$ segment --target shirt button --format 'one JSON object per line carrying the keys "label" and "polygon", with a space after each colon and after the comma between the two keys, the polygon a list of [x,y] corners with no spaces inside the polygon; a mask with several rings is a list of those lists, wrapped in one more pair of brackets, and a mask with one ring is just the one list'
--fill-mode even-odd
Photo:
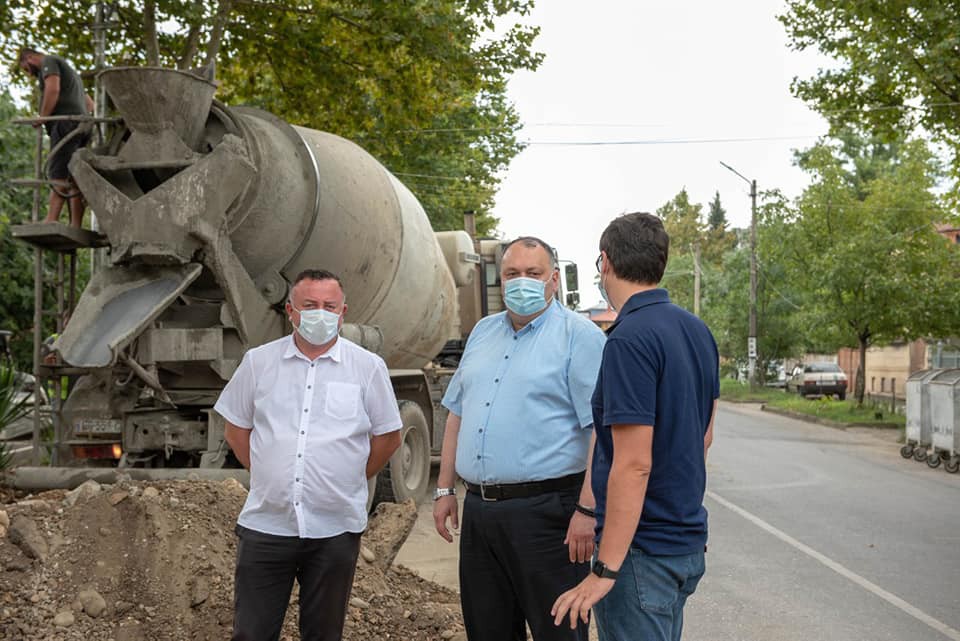
{"label": "shirt button", "polygon": [[514,335],[513,340],[518,340],[518,338],[519,337],[515,336]]}
{"label": "shirt button", "polygon": [[490,402],[486,402],[485,405],[489,407],[490,406]]}
{"label": "shirt button", "polygon": [[296,483],[297,482],[300,482],[300,478],[295,478]]}
{"label": "shirt button", "polygon": [[483,432],[483,428],[479,428],[479,433],[482,433]]}
{"label": "shirt button", "polygon": [[298,454],[298,458],[302,458],[302,454]]}
{"label": "shirt button", "polygon": [[505,359],[509,359],[509,355],[505,355]]}
{"label": "shirt button", "polygon": [[295,505],[298,506],[301,504],[298,502],[296,502]]}
{"label": "shirt button", "polygon": [[499,378],[498,378],[493,382],[498,383],[499,383]]}
{"label": "shirt button", "polygon": [[315,364],[313,363],[312,362],[310,366],[311,368],[315,367]]}
{"label": "shirt button", "polygon": [[305,434],[305,431],[301,431],[300,433],[301,435]]}
{"label": "shirt button", "polygon": [[481,459],[481,455],[477,455],[477,459],[479,460]]}
{"label": "shirt button", "polygon": [[309,385],[308,384],[307,389],[312,389],[312,387],[313,386]]}
{"label": "shirt button", "polygon": [[305,413],[309,411],[306,407],[304,410]]}

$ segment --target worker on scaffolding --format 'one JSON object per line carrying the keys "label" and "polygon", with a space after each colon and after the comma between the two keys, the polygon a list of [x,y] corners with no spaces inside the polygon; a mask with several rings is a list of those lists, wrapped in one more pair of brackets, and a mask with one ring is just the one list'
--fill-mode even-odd
{"label": "worker on scaffolding", "polygon": [[[69,201],[70,225],[77,228],[81,227],[86,203],[68,170],[68,164],[74,152],[89,143],[89,128],[73,120],[60,120],[46,121],[38,120],[33,126],[45,125],[51,144],[51,152],[45,167],[45,175],[51,186],[48,214],[44,222],[51,223],[58,222],[64,203]],[[85,91],[79,75],[62,57],[44,54],[33,49],[24,47],[19,53],[19,65],[22,70],[38,79],[41,96],[40,117],[77,115],[82,116],[90,115],[93,110],[93,101]]]}

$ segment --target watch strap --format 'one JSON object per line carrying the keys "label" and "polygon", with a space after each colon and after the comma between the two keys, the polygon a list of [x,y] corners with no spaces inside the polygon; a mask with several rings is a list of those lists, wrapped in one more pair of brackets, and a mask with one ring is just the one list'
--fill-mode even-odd
{"label": "watch strap", "polygon": [[447,496],[456,496],[456,491],[455,487],[442,488],[438,488],[435,489],[433,497],[434,500]]}
{"label": "watch strap", "polygon": [[591,569],[592,573],[601,578],[616,580],[620,572],[609,569],[601,560],[595,560]]}

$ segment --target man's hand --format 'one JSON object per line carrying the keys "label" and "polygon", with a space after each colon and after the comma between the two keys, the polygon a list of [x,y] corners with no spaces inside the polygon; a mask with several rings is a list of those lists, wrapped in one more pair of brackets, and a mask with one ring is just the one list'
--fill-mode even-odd
{"label": "man's hand", "polygon": [[459,528],[458,507],[456,496],[451,495],[441,497],[434,502],[433,514],[435,523],[435,527],[440,536],[449,542],[453,542],[453,536],[447,526],[448,517],[450,521],[450,528],[456,533]]}
{"label": "man's hand", "polygon": [[569,558],[571,563],[583,563],[588,561],[592,556],[594,548],[595,519],[587,516],[576,510],[570,521],[564,542],[569,548]]}
{"label": "man's hand", "polygon": [[555,617],[554,622],[558,627],[569,612],[570,629],[576,629],[578,616],[585,623],[589,622],[590,609],[598,602],[611,590],[615,583],[615,579],[606,579],[590,574],[576,587],[562,594],[556,601],[550,613]]}

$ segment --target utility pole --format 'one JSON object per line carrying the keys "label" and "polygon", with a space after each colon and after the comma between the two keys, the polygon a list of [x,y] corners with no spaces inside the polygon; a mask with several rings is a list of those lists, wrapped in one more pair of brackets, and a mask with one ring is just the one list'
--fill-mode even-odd
{"label": "utility pole", "polygon": [[699,240],[693,244],[694,276],[694,315],[700,316],[701,279],[700,248]]}
{"label": "utility pole", "polygon": [[750,290],[749,313],[748,356],[748,379],[751,387],[756,379],[757,343],[757,275],[756,234],[757,210],[756,208],[757,186],[756,180],[750,180],[728,165],[720,161],[721,165],[742,179],[750,185],[751,207],[750,246]]}
{"label": "utility pole", "polygon": [[750,242],[750,289],[749,312],[748,361],[748,377],[752,386],[756,380],[757,338],[757,284],[756,229],[756,203],[757,193],[756,180],[751,180],[751,219]]}

